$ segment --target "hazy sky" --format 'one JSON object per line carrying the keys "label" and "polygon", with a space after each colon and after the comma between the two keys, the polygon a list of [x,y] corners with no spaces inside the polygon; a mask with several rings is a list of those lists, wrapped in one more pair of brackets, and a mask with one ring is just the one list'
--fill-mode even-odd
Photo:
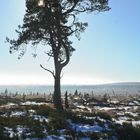
{"label": "hazy sky", "polygon": [[[140,82],[140,13],[140,0],[110,0],[110,7],[112,8],[109,12],[103,13],[98,13],[87,15],[81,16],[81,20],[86,21],[90,24],[89,25],[85,32],[86,33],[81,34],[81,40],[79,41],[73,38],[73,45],[76,49],[72,57],[70,62],[63,71],[64,75],[62,79],[62,84],[95,84],[115,82]],[[25,10],[25,0],[0,0],[0,66],[0,84],[52,84],[53,80],[52,76],[47,72],[40,68],[39,65],[42,64],[52,69],[51,65],[51,61],[48,63],[48,57],[44,55],[43,50],[46,48],[41,46],[37,49],[38,56],[35,60],[31,55],[33,51],[30,47],[30,44],[27,48],[27,52],[24,57],[20,60],[17,59],[19,53],[9,54],[9,44],[4,42],[6,37],[7,36],[11,38],[16,37],[15,30],[19,24],[22,24],[22,21]]]}

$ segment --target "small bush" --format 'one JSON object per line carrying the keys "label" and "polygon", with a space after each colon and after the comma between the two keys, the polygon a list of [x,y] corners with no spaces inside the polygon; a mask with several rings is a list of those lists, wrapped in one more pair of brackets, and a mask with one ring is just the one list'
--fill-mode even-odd
{"label": "small bush", "polygon": [[111,120],[112,119],[110,114],[107,112],[97,112],[97,116],[98,116],[106,120]]}
{"label": "small bush", "polygon": [[54,112],[50,112],[49,117],[49,124],[48,124],[51,130],[64,129],[68,128],[67,127],[66,114],[62,112],[52,111]]}
{"label": "small bush", "polygon": [[54,110],[48,106],[44,105],[39,105],[41,106],[36,106],[34,109],[36,110],[36,114],[38,115],[47,116],[45,117],[49,116],[50,112],[53,112]]}
{"label": "small bush", "polygon": [[116,131],[118,135],[119,140],[140,140],[140,127],[133,127],[132,124],[125,124],[127,123],[123,124],[123,126],[122,127],[117,129]]}

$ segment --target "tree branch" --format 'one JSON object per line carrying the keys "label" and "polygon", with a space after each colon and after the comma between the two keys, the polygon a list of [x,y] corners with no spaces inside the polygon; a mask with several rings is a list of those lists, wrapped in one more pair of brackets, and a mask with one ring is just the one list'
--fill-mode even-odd
{"label": "tree branch", "polygon": [[40,67],[49,72],[53,75],[54,79],[55,77],[54,71],[52,71],[44,67],[40,64]]}
{"label": "tree branch", "polygon": [[67,47],[63,41],[62,40],[62,45],[63,45],[66,52],[66,59],[64,63],[61,63],[61,66],[64,67],[68,64],[70,60],[70,56],[69,51]]}
{"label": "tree branch", "polygon": [[77,5],[77,3],[80,1],[76,0],[73,6],[65,12],[62,14],[65,15],[71,13]]}

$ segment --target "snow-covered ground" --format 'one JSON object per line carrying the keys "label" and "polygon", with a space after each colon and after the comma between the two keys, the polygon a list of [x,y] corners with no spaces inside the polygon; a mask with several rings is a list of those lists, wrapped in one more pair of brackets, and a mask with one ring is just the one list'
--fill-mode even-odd
{"label": "snow-covered ground", "polygon": [[[130,124],[134,127],[140,127],[140,101],[136,99],[126,105],[122,104],[118,105],[119,101],[112,100],[113,105],[101,106],[97,104],[93,106],[89,104],[82,104],[78,102],[74,102],[73,105],[72,111],[77,114],[77,119],[70,118],[66,120],[67,124],[64,128],[60,128],[56,130],[55,129],[58,125],[63,127],[63,121],[56,120],[52,123],[49,115],[53,112],[46,113],[45,110],[41,112],[42,107],[46,107],[49,106],[49,103],[43,102],[30,101],[22,102],[18,104],[14,103],[9,103],[0,106],[0,120],[4,121],[4,119],[12,119],[16,122],[12,122],[11,125],[6,122],[0,122],[6,124],[1,131],[3,131],[4,136],[11,138],[15,137],[21,140],[38,140],[38,137],[41,137],[41,140],[71,140],[75,139],[80,140],[92,140],[94,136],[103,140],[118,140],[115,130],[120,127],[122,128],[124,123]],[[19,120],[24,122],[20,124]],[[56,115],[54,118],[60,117]],[[28,124],[28,122],[31,123],[32,124]],[[75,98],[78,100],[78,97]],[[27,124],[26,121],[24,121],[27,120]],[[112,135],[109,134],[112,133]]]}

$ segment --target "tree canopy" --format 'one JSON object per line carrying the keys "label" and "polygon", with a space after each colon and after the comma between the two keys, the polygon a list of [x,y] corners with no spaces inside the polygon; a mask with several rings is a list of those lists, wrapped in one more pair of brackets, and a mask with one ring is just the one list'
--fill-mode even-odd
{"label": "tree canopy", "polygon": [[79,36],[81,32],[83,32],[88,24],[87,23],[79,22],[77,15],[84,12],[90,13],[94,11],[102,12],[106,11],[110,9],[108,6],[108,0],[26,0],[26,13],[23,20],[24,22],[22,26],[18,25],[18,30],[15,31],[18,33],[18,39],[14,40],[16,39],[11,40],[7,38],[7,41],[11,43],[10,52],[11,53],[14,51],[22,50],[20,56],[24,55],[25,51],[26,50],[22,48],[29,45],[27,43],[31,43],[33,46],[42,43],[45,45],[51,46],[51,47],[50,51],[46,54],[53,57],[55,51],[59,54],[59,62],[66,66],[66,60],[64,64],[62,63],[67,57],[67,62],[69,57],[69,56],[74,49],[72,46],[72,43],[69,38],[70,36],[75,35],[79,40]]}

